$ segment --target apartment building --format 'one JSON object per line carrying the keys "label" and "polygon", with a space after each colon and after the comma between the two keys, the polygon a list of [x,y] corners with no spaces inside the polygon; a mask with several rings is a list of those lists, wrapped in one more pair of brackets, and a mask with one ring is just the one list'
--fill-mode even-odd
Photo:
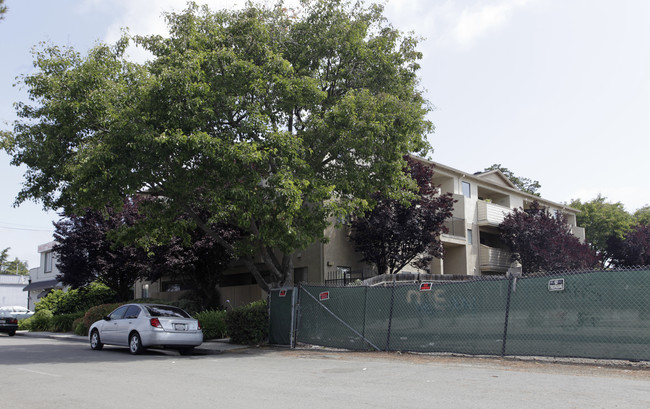
{"label": "apartment building", "polygon": [[28,308],[33,310],[36,302],[53,290],[64,288],[63,284],[57,279],[59,272],[57,265],[57,256],[53,249],[56,242],[52,241],[38,246],[38,252],[40,256],[40,266],[30,269],[29,274],[29,284],[22,289],[28,292]]}

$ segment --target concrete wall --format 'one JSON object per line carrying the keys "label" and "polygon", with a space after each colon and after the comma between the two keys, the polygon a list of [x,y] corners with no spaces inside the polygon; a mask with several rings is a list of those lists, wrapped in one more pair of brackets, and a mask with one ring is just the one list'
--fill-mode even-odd
{"label": "concrete wall", "polygon": [[22,290],[28,284],[29,276],[23,275],[6,275],[2,274],[0,277],[0,307],[5,306],[17,306],[28,307],[28,293]]}

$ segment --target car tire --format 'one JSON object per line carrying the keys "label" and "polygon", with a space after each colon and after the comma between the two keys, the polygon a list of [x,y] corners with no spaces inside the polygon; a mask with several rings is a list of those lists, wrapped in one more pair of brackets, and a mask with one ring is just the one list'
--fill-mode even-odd
{"label": "car tire", "polygon": [[9,331],[8,334],[10,336],[14,336],[16,333],[16,331]]}
{"label": "car tire", "polygon": [[129,350],[131,354],[136,355],[137,355],[143,352],[144,348],[141,341],[139,334],[140,333],[134,332],[130,334],[129,339]]}
{"label": "car tire", "polygon": [[96,350],[102,350],[102,349],[104,345],[101,341],[101,339],[98,330],[96,330],[96,329],[92,331],[90,338],[90,343],[91,349]]}
{"label": "car tire", "polygon": [[194,351],[194,347],[190,347],[188,348],[180,348],[179,351],[180,355],[186,356],[191,355],[192,355]]}

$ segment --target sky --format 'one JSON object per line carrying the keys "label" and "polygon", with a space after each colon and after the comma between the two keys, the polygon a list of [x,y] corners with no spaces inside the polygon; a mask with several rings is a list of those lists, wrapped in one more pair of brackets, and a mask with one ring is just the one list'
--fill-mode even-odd
{"label": "sky", "polygon": [[[428,137],[434,151],[430,159],[472,174],[498,162],[518,176],[540,181],[542,197],[562,204],[573,199],[592,200],[600,194],[612,202],[621,202],[630,213],[650,202],[650,23],[650,2],[646,0],[448,0],[391,0],[385,3],[385,16],[394,27],[422,38],[419,49],[423,54],[419,75],[428,100],[435,108],[428,116],[437,129]],[[40,42],[71,46],[83,54],[97,42],[114,43],[126,27],[133,34],[166,34],[162,12],[185,9],[186,1],[164,0],[5,0],[9,9],[0,25],[0,129],[9,130],[15,118],[14,102],[27,102],[26,91],[16,84],[18,76],[33,72],[31,49]],[[52,240],[52,222],[60,219],[55,211],[43,211],[41,204],[29,202],[13,207],[26,169],[10,166],[10,156],[0,151],[0,250],[10,246],[9,257],[28,261],[30,268],[39,266],[37,246]],[[198,1],[216,9],[240,7],[244,1],[226,0]],[[134,60],[145,57],[136,50],[132,52]]]}

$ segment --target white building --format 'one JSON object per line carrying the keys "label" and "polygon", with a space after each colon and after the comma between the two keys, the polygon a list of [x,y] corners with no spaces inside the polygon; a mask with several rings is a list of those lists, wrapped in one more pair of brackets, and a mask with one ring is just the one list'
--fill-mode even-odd
{"label": "white building", "polygon": [[29,270],[29,284],[22,289],[28,292],[28,308],[33,310],[35,303],[54,289],[62,289],[63,285],[57,278],[59,271],[56,265],[57,261],[56,255],[52,250],[56,242],[52,241],[38,246],[38,251],[40,255],[40,266]]}

